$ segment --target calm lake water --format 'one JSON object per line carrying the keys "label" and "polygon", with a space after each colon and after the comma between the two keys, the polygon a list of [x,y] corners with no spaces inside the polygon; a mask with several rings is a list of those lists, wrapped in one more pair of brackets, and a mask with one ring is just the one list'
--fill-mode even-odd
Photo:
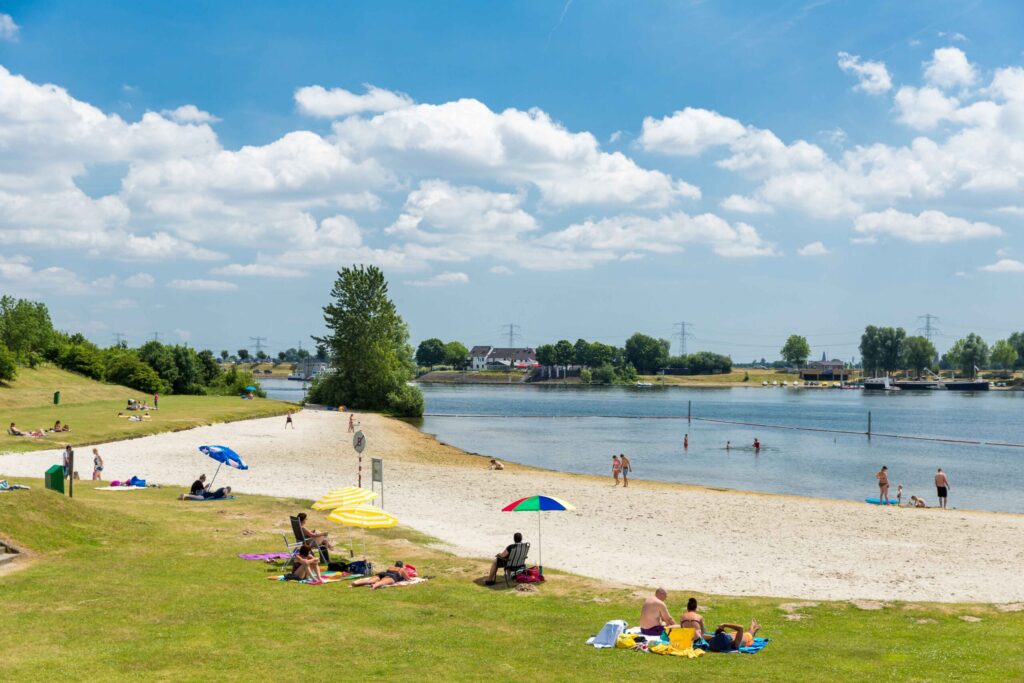
{"label": "calm lake water", "polygon": [[308,388],[309,384],[305,382],[283,379],[269,379],[259,379],[259,383],[266,393],[268,398],[272,399],[299,403],[303,399]]}
{"label": "calm lake water", "polygon": [[[693,417],[866,432],[868,411],[872,412],[872,431],[934,437],[1024,443],[1024,392],[924,392],[866,393],[862,391],[773,389],[709,389],[536,386],[461,386],[421,385],[427,404],[422,429],[461,449],[537,466],[572,472],[610,475],[612,454],[623,452],[631,457],[635,477],[761,491],[858,500],[878,495],[874,472],[888,464],[894,498],[897,483],[904,484],[904,501],[912,494],[923,496],[930,506],[938,503],[932,477],[941,466],[950,478],[950,507],[1024,512],[1024,448],[936,443],[854,435],[804,432],[695,421],[687,425],[687,401],[692,401]],[[756,436],[763,444],[759,455],[750,446]],[[682,450],[683,434],[689,434],[689,450]],[[732,441],[732,451],[725,451],[726,440]]]}

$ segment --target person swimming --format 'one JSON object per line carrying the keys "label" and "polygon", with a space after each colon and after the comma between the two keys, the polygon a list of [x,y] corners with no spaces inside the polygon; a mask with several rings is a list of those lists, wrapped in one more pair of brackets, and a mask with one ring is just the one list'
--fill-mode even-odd
{"label": "person swimming", "polygon": [[757,437],[756,436],[752,445],[756,453],[757,452],[761,449],[761,443]]}

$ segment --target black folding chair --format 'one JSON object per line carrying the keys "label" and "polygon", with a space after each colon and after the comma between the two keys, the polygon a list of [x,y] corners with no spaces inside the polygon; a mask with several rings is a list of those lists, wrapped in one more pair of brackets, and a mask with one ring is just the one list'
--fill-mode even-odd
{"label": "black folding chair", "polygon": [[504,571],[504,578],[506,587],[509,587],[516,577],[526,571],[526,561],[530,547],[530,543],[518,543],[512,545],[505,560]]}

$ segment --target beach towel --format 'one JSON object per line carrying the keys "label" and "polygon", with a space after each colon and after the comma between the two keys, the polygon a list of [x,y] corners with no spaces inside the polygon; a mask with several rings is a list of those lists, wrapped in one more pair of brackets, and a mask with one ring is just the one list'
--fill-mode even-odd
{"label": "beach towel", "polygon": [[[345,572],[322,571],[321,576],[322,580],[318,581],[311,579],[306,579],[299,581],[291,581],[294,583],[300,583],[310,585],[325,585],[325,584],[351,580],[361,578],[362,574],[349,574]],[[267,576],[267,580],[285,581],[285,575]]]}
{"label": "beach towel", "polygon": [[143,490],[148,487],[142,486],[121,485],[119,486],[114,486],[98,487],[93,490],[100,491],[120,491]]}
{"label": "beach towel", "polygon": [[381,586],[381,588],[403,587],[407,586],[414,585],[424,582],[428,580],[426,577],[415,577],[409,579],[405,581],[402,581],[392,584]]}
{"label": "beach towel", "polygon": [[623,620],[613,620],[606,623],[598,634],[590,638],[586,642],[587,645],[591,645],[596,648],[615,648],[618,637],[624,633],[629,624]]}
{"label": "beach towel", "polygon": [[735,652],[747,654],[755,654],[761,651],[768,643],[770,639],[764,638],[754,638],[752,645],[739,648]]}
{"label": "beach towel", "polygon": [[215,501],[220,501],[235,500],[235,496],[227,496],[220,498],[204,498],[196,496],[186,496],[181,500],[190,501],[200,502]]}
{"label": "beach towel", "polygon": [[704,655],[704,651],[699,649],[695,649],[691,647],[685,648],[678,647],[670,643],[657,642],[650,645],[648,651],[654,654],[676,656],[694,659]]}
{"label": "beach towel", "polygon": [[287,559],[291,557],[291,553],[244,553],[237,556],[244,560],[264,560],[283,559]]}

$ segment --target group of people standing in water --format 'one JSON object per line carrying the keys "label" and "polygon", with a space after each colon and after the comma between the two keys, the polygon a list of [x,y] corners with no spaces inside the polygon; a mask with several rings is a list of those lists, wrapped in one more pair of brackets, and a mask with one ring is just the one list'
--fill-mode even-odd
{"label": "group of people standing in water", "polygon": [[[625,454],[612,455],[612,474],[614,481],[614,487],[619,485],[621,475],[623,487],[628,487],[628,477],[632,470],[631,462]],[[756,436],[751,446],[756,454],[760,452],[762,445]],[[688,451],[689,445],[689,441],[688,434],[684,434],[683,447],[684,451]],[[731,451],[731,441],[726,441],[725,451]]]}

